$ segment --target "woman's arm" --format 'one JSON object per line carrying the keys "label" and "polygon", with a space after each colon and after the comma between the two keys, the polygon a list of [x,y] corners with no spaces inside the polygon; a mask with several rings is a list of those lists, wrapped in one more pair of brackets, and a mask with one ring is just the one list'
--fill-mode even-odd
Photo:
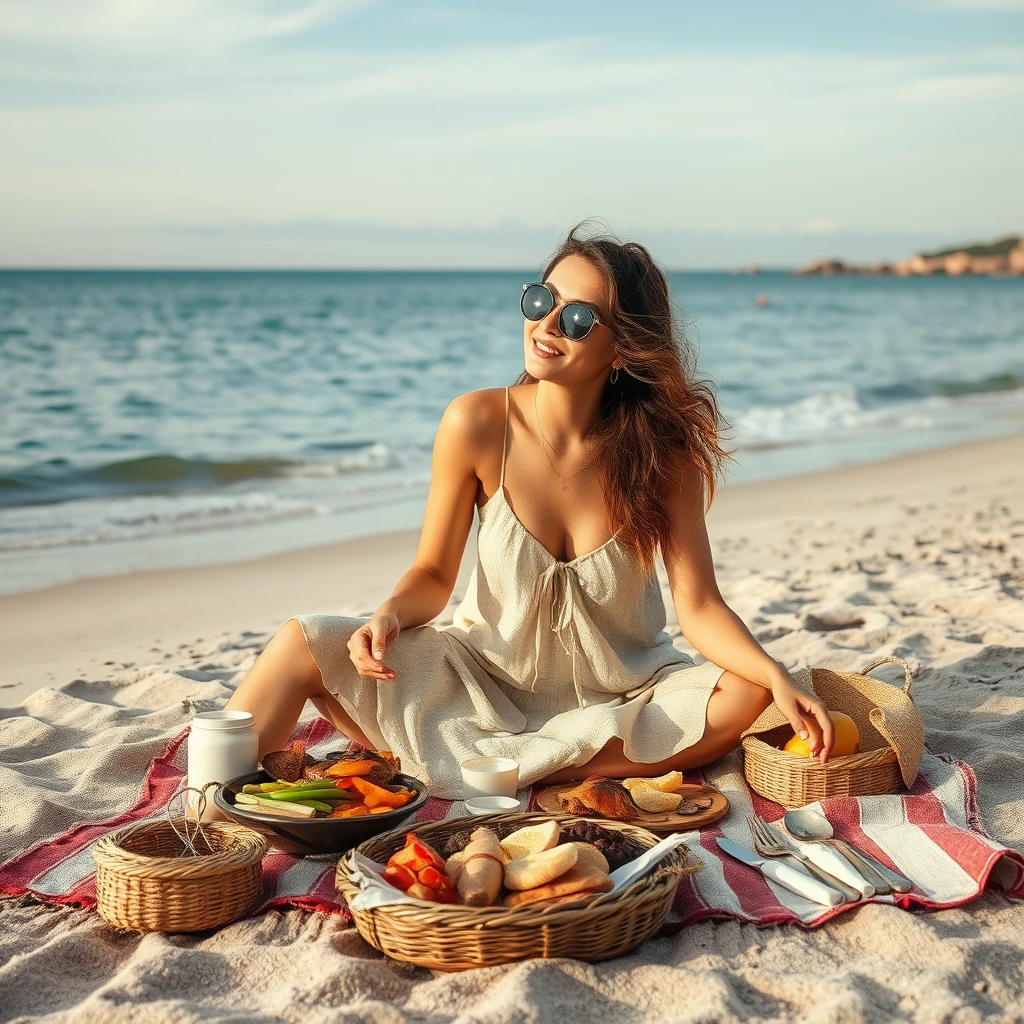
{"label": "woman's arm", "polygon": [[742,621],[726,604],[718,588],[705,522],[703,477],[693,464],[686,460],[678,486],[666,496],[666,509],[670,522],[670,541],[663,553],[678,622],[686,640],[710,662],[770,690],[776,704],[789,720],[795,731],[811,741],[812,750],[825,761],[833,745],[833,727],[824,704],[813,695],[802,690],[784,667],[764,650]]}
{"label": "woman's arm", "polygon": [[470,529],[478,486],[477,462],[484,442],[488,442],[494,429],[494,404],[485,390],[462,395],[452,400],[443,413],[433,444],[431,480],[419,541],[412,567],[400,578],[391,595],[378,607],[377,614],[393,614],[403,628],[421,625],[431,621],[444,610],[453,591]]}

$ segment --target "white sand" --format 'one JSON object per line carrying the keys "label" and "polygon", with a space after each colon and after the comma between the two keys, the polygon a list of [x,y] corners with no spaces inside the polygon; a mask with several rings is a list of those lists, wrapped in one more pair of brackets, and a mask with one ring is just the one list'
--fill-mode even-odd
{"label": "white sand", "polygon": [[[872,904],[815,930],[704,922],[603,965],[538,961],[448,976],[385,961],[339,919],[293,911],[237,923],[207,938],[115,936],[90,913],[8,901],[0,905],[0,1020],[149,1021],[245,1020],[488,1021],[520,1020],[699,1021],[931,1021],[1024,1020],[1024,906],[990,893],[963,908],[925,915]],[[926,720],[929,746],[967,761],[978,774],[984,825],[995,837],[1024,852],[1024,468],[1024,437],[967,444],[856,467],[730,488],[721,495],[708,520],[722,593],[772,655],[788,666],[823,665],[856,671],[875,655],[896,654],[919,668],[913,691]],[[42,825],[54,832],[82,818],[97,820],[117,809],[120,796],[88,771],[113,744],[138,777],[155,749],[182,726],[182,696],[224,699],[252,662],[268,632],[300,610],[369,614],[400,576],[415,549],[416,533],[403,533],[235,565],[103,579],[0,600],[0,679],[7,704],[29,700],[0,714],[0,830],[5,848],[18,848]],[[462,593],[473,555],[472,536],[451,607]]]}

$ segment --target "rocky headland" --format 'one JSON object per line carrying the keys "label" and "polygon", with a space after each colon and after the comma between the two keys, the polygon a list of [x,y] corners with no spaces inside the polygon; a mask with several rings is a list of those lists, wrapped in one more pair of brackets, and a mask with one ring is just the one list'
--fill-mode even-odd
{"label": "rocky headland", "polygon": [[793,271],[798,276],[818,275],[823,276],[852,275],[909,277],[942,275],[955,276],[976,275],[1004,277],[1009,276],[1024,276],[1024,235],[1007,235],[989,243],[978,243],[944,249],[932,252],[918,252],[905,260],[893,262],[885,261],[861,264],[847,262],[833,258],[817,259]]}

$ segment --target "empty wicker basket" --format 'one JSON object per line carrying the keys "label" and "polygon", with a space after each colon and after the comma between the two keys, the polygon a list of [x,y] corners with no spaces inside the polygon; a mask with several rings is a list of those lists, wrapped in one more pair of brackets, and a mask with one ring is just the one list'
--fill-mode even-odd
{"label": "empty wicker basket", "polygon": [[[675,849],[649,873],[620,892],[593,897],[565,905],[534,905],[516,908],[445,905],[432,910],[415,904],[394,904],[352,912],[357,929],[367,942],[394,959],[442,970],[463,970],[534,958],[568,957],[590,961],[605,960],[624,954],[655,934],[665,921],[681,877],[698,869],[700,864],[684,845]],[[436,847],[441,847],[452,834],[466,830],[471,819],[462,818],[406,827],[376,836],[357,847],[358,852],[381,864],[404,845],[409,831]],[[503,838],[520,827],[554,819],[564,823],[581,820],[578,816],[541,813],[511,813],[472,817],[472,828],[485,825]],[[635,842],[638,854],[660,841],[660,837],[633,825],[601,820],[602,827],[622,831]],[[337,887],[349,902],[359,892],[348,856],[340,858],[336,875]]]}
{"label": "empty wicker basket", "polygon": [[213,850],[200,856],[190,856],[168,819],[137,823],[102,837],[92,850],[96,863],[97,911],[105,921],[120,928],[142,931],[191,932],[214,928],[240,918],[258,902],[263,889],[262,859],[268,848],[263,836],[236,823],[205,823],[201,829],[209,844],[206,848],[201,838],[196,843],[197,848]]}
{"label": "empty wicker basket", "polygon": [[[792,729],[782,712],[773,703],[746,732],[742,741],[745,779],[755,792],[786,807],[795,807],[828,797],[890,794],[913,785],[923,751],[925,731],[921,716],[910,696],[912,673],[910,667],[899,658],[887,656],[875,659],[859,675],[823,668],[803,669],[793,674],[796,681],[819,696],[831,710],[844,712],[854,719],[860,735],[860,753],[830,758],[824,765],[814,758],[784,752],[780,747],[792,736]],[[905,685],[900,689],[866,675],[885,662],[898,663],[905,671]]]}

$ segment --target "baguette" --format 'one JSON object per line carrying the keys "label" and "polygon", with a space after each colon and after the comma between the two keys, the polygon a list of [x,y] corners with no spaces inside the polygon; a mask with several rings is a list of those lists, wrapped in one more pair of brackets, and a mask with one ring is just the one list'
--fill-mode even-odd
{"label": "baguette", "polygon": [[481,826],[471,834],[470,842],[461,853],[452,856],[461,858],[457,864],[458,872],[456,887],[465,904],[471,906],[490,906],[496,901],[501,891],[503,876],[503,862],[498,836],[491,830]]}
{"label": "baguette", "polygon": [[464,852],[460,850],[455,853],[446,860],[445,865],[445,870],[452,881],[457,886],[458,879],[464,858]]}

